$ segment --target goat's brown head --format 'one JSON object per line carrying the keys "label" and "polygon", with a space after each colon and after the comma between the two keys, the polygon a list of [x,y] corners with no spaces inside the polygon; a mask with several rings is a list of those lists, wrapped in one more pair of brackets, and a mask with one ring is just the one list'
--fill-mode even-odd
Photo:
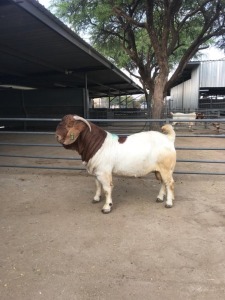
{"label": "goat's brown head", "polygon": [[197,113],[196,114],[196,119],[204,119],[205,117],[204,113],[199,112]]}
{"label": "goat's brown head", "polygon": [[56,138],[58,142],[64,145],[69,145],[75,142],[78,137],[82,131],[83,131],[88,127],[91,132],[91,126],[89,122],[83,118],[76,115],[67,115],[62,118],[62,120],[58,125],[56,129]]}

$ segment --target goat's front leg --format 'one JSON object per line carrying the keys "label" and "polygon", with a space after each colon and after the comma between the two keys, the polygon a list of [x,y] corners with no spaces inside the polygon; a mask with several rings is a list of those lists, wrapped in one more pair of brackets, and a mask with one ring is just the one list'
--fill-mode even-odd
{"label": "goat's front leg", "polygon": [[95,180],[96,186],[96,192],[92,202],[95,203],[96,203],[100,202],[101,198],[102,189],[102,185],[100,181],[96,178]]}
{"label": "goat's front leg", "polygon": [[97,175],[97,179],[100,183],[102,186],[103,190],[105,194],[106,200],[104,205],[102,209],[102,212],[106,214],[111,212],[113,203],[112,202],[112,196],[111,198],[113,185],[112,180],[112,175],[110,174],[100,174],[102,175]]}

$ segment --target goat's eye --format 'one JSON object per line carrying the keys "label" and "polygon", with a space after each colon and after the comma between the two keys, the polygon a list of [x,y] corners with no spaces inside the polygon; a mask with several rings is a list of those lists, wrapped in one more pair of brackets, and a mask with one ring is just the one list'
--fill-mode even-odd
{"label": "goat's eye", "polygon": [[74,140],[74,134],[72,132],[70,135],[70,140]]}

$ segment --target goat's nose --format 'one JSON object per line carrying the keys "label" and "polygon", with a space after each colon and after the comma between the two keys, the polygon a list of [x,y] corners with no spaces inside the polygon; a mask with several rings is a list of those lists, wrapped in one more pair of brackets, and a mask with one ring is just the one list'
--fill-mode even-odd
{"label": "goat's nose", "polygon": [[59,143],[62,139],[63,138],[59,135],[56,135],[56,138]]}

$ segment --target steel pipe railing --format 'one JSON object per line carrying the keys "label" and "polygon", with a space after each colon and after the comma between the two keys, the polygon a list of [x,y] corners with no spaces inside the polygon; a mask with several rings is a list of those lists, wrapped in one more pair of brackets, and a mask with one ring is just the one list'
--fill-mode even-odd
{"label": "steel pipe railing", "polygon": [[[160,124],[176,122],[182,123],[189,122],[214,123],[212,122],[221,123],[225,122],[225,119],[199,119],[195,120],[183,119],[184,120],[176,119],[166,118],[164,119],[97,119],[87,119],[90,121],[97,123],[127,123],[131,122],[133,123],[142,122],[146,124],[149,124],[153,122],[159,122]],[[82,159],[75,157],[47,156],[24,155],[18,154],[13,154],[1,153],[0,156],[1,157],[40,159],[63,160],[70,160],[77,161]],[[30,168],[39,169],[62,170],[85,170],[85,167],[64,167],[46,166],[24,165],[4,164],[0,164],[0,167],[7,168]],[[63,147],[57,144],[37,143],[21,143],[1,142],[0,146],[8,146],[12,147],[16,146],[23,147]],[[42,118],[0,118],[0,122],[9,121],[34,122],[60,122],[62,119]],[[5,130],[1,127],[0,134],[43,135],[54,135],[54,132],[44,132],[36,131],[38,132],[12,131]],[[225,134],[201,134],[179,134],[179,132],[176,136],[177,138],[182,137],[188,138],[189,137],[194,137],[198,138],[202,137],[219,138],[225,138]],[[202,160],[184,159],[180,159],[176,161],[179,163],[207,163],[224,164],[225,162],[224,160]],[[175,148],[178,150],[188,150],[211,151],[224,151],[225,148],[221,147],[211,147],[213,148],[206,147],[202,148],[196,147],[181,147],[179,146]],[[225,173],[221,172],[209,172],[187,171],[175,171],[175,174],[217,175],[225,175]],[[120,133],[117,135],[130,135],[125,133],[121,134]]]}

